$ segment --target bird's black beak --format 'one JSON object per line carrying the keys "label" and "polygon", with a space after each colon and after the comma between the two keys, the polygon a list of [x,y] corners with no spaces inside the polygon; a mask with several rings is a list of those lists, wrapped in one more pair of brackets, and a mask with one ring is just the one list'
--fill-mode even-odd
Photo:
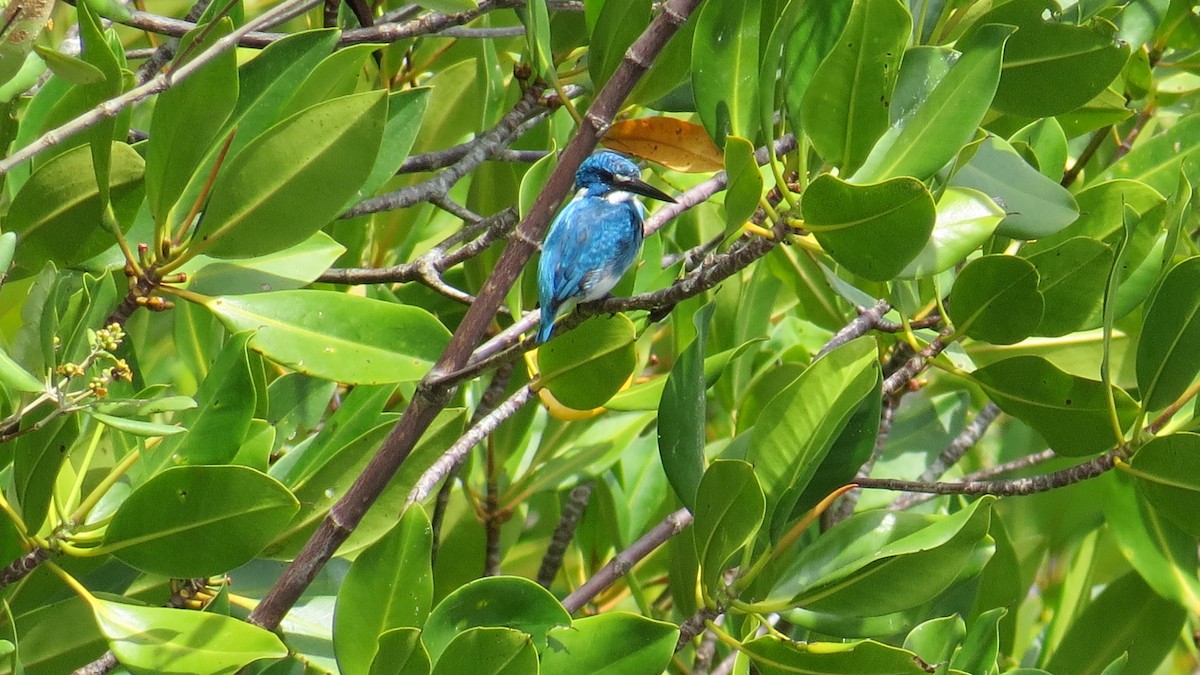
{"label": "bird's black beak", "polygon": [[658,189],[639,179],[622,180],[619,185],[621,189],[664,202],[675,203],[675,199]]}

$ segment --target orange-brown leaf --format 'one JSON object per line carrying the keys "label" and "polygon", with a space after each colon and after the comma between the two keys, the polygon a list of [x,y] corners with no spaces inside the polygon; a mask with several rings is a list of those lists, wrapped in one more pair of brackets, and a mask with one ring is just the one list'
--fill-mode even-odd
{"label": "orange-brown leaf", "polygon": [[615,122],[610,128],[602,142],[608,148],[657,163],[677,171],[693,173],[713,172],[724,168],[723,153],[711,140],[702,126],[668,117],[652,117]]}

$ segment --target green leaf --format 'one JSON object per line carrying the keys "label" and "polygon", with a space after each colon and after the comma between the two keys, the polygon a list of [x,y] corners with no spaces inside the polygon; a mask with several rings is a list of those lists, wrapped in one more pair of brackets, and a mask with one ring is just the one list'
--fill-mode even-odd
{"label": "green leaf", "polygon": [[374,384],[417,380],[424,376],[446,345],[450,335],[444,326],[423,309],[331,291],[293,290],[245,296],[206,298],[201,302],[231,331],[256,330],[248,346],[273,360],[313,376],[351,384]]}
{"label": "green leaf", "polygon": [[334,264],[347,249],[325,233],[318,231],[302,243],[274,253],[256,257],[225,261],[201,255],[194,258],[179,270],[188,275],[186,289],[206,295],[238,295],[295,289],[309,285]]}
{"label": "green leaf", "polygon": [[213,185],[211,199],[193,239],[191,251],[223,258],[251,257],[281,250],[301,242],[338,216],[343,206],[364,184],[378,154],[387,114],[386,92],[374,91],[330,100],[301,111],[266,131],[225,164]]}
{"label": "green leaf", "polygon": [[521,17],[526,27],[526,38],[531,61],[535,66],[536,70],[535,74],[548,80],[557,76],[554,61],[551,44],[550,20],[546,0],[526,0],[524,9],[525,13]]}
{"label": "green leaf", "polygon": [[832,445],[862,401],[874,391],[879,378],[879,367],[874,338],[862,337],[843,345],[823,356],[769,402],[759,416],[744,459],[753,465],[766,497],[768,518],[773,536],[779,536],[791,516],[793,507]]}
{"label": "green leaf", "polygon": [[651,18],[651,0],[607,0],[600,6],[599,15],[591,31],[588,52],[588,71],[596,91],[600,90],[607,82],[621,62],[627,50],[641,33],[642,27],[647,26]]}
{"label": "green leaf", "polygon": [[978,574],[994,550],[994,544],[988,535],[993,497],[978,500],[962,510],[947,516],[920,516],[915,514],[871,511],[856,515],[825,533],[797,556],[783,576],[784,581],[770,592],[770,596],[813,611],[852,616],[879,616],[915,607],[930,601],[958,580]]}
{"label": "green leaf", "polygon": [[56,50],[34,44],[33,49],[44,61],[54,75],[68,82],[78,85],[84,85],[103,81],[105,77],[104,73],[97,67],[81,59],[68,55]]}
{"label": "green leaf", "polygon": [[415,141],[430,98],[430,88],[416,88],[391,93],[388,98],[388,112],[381,145],[370,174],[357,194],[347,201],[346,208],[374,194],[395,175],[409,154]]}
{"label": "green leaf", "polygon": [[1024,259],[1003,255],[987,255],[972,261],[963,268],[955,282],[950,294],[948,310],[956,330],[976,339],[996,344],[1013,344],[1031,336],[1043,319],[1044,298],[1038,289],[1039,279],[1036,268]]}
{"label": "green leaf", "polygon": [[916,627],[905,637],[903,648],[912,651],[926,663],[932,665],[948,663],[950,658],[966,636],[966,625],[960,615],[956,615],[927,620]]}
{"label": "green leaf", "polygon": [[[235,49],[227,49],[187,78],[164,91],[158,96],[151,121],[151,140],[146,151],[147,198],[150,209],[158,224],[166,224],[168,214],[194,176],[202,174],[205,181],[212,169],[212,161],[205,161],[206,156],[211,154],[213,144],[221,140],[220,134],[238,100],[237,54]],[[206,24],[189,32],[180,42],[178,53],[189,60],[233,30],[233,24],[227,17],[214,24]],[[194,206],[188,202],[179,206],[185,213]],[[205,101],[203,106],[196,105],[196,101]],[[185,63],[177,60],[175,68]]]}
{"label": "green leaf", "polygon": [[975,618],[962,648],[955,653],[950,663],[951,668],[969,673],[993,672],[997,667],[997,661],[1000,646],[999,623],[1009,611],[1003,607],[997,607],[986,611]]}
{"label": "green leaf", "polygon": [[[101,224],[103,204],[96,182],[91,152],[88,148],[79,147],[57,156],[38,167],[14,198],[5,223],[6,229],[16,233],[19,240],[14,259],[13,279],[36,273],[49,259],[62,266],[70,266],[100,253],[113,244],[113,234]],[[122,143],[115,143],[112,150],[109,188],[115,201],[127,200],[140,202],[138,191],[145,163],[134,149]]]}
{"label": "green leaf", "polygon": [[479,675],[536,675],[538,671],[538,657],[529,635],[518,630],[502,627],[473,627],[455,636],[436,660],[433,670],[434,675],[456,675],[467,672]]}
{"label": "green leaf", "polygon": [[555,145],[552,145],[547,154],[529,167],[521,179],[518,197],[518,214],[521,219],[525,218],[537,197],[543,189],[551,174],[557,165],[558,158]]}
{"label": "green leaf", "polygon": [[428,653],[420,640],[420,630],[416,628],[397,628],[384,633],[379,637],[377,649],[368,675],[430,675],[431,663]]}
{"label": "green leaf", "polygon": [[230,462],[247,436],[257,403],[247,349],[250,333],[244,332],[231,336],[209,370],[197,393],[194,409],[180,416],[180,422],[191,433],[164,441],[153,454],[143,459],[143,467],[148,475],[160,469],[182,463],[191,464],[221,464]]}
{"label": "green leaf", "polygon": [[0,385],[6,388],[21,392],[34,393],[45,391],[45,385],[13,359],[2,349],[0,349]]}
{"label": "green leaf", "polygon": [[202,578],[225,572],[254,559],[289,521],[299,508],[297,500],[277,481],[255,470],[238,466],[183,466],[167,469],[134,490],[117,511],[106,531],[104,547],[130,566],[152,573],[179,578]]}
{"label": "green leaf", "polygon": [[116,430],[142,437],[154,437],[169,436],[187,431],[185,427],[156,423],[113,416],[85,409],[85,414],[103,424]]}
{"label": "green leaf", "polygon": [[901,278],[921,278],[935,275],[958,264],[990,238],[1005,215],[1004,211],[990,198],[980,191],[958,187],[947,187],[937,202],[935,223],[928,240],[917,255],[897,276]]}
{"label": "green leaf", "polygon": [[827,642],[796,643],[774,636],[768,635],[744,642],[742,648],[762,675],[781,675],[793,673],[807,675],[833,675],[845,673],[854,673],[858,675],[924,675],[928,672],[920,666],[912,652],[871,640],[861,640],[841,643]]}
{"label": "green leaf", "polygon": [[971,160],[954,174],[951,185],[973,188],[986,194],[1002,205],[1007,213],[996,232],[1005,237],[1020,239],[1040,239],[1056,233],[1071,224],[1079,216],[1079,209],[1072,195],[1057,182],[1048,178],[1024,161],[1008,143],[996,136],[989,136],[980,144]]}
{"label": "green leaf", "polygon": [[[806,0],[789,0],[772,32],[760,76],[760,100],[767,103],[773,99],[777,75],[781,65],[783,76],[781,86],[789,122],[795,131],[802,129],[803,116],[802,109],[803,101],[815,73],[834,46],[845,27],[853,2],[810,2]],[[774,105],[759,105],[762,128],[769,128]],[[772,58],[782,50],[782,64]]]}
{"label": "green leaf", "polygon": [[339,666],[344,674],[369,673],[373,661],[376,657],[378,640],[389,630],[406,627],[418,628],[424,624],[432,604],[433,584],[430,553],[432,548],[432,529],[421,507],[414,505],[407,509],[398,524],[380,540],[363,550],[355,560],[338,592],[337,609],[334,616],[333,637]]}
{"label": "green leaf", "polygon": [[1153,439],[1139,450],[1131,462],[1141,490],[1150,504],[1170,521],[1193,537],[1200,536],[1200,519],[1195,508],[1200,504],[1200,482],[1196,470],[1200,465],[1200,435],[1189,433],[1177,433]]}
{"label": "green leaf", "polygon": [[[806,228],[813,232],[818,241],[833,259],[853,273],[874,281],[887,281],[899,274],[925,248],[935,224],[936,210],[933,198],[924,184],[914,178],[899,178],[872,185],[857,185],[845,182],[830,174],[823,174],[813,181],[804,195],[802,210]],[[885,247],[878,245],[884,241],[889,244]]]}
{"label": "green leaf", "polygon": [[658,447],[663,469],[675,493],[683,504],[690,509],[695,508],[697,491],[704,472],[704,449],[706,445],[706,392],[708,384],[705,374],[705,351],[711,319],[716,308],[715,303],[707,303],[693,315],[697,338],[680,354],[667,378],[658,407]]}
{"label": "green leaf", "polygon": [[617,611],[582,618],[574,621],[570,627],[555,627],[549,631],[547,648],[542,652],[541,669],[547,673],[658,673],[668,668],[680,632],[674,624],[654,620],[635,614]]}
{"label": "green leaf", "polygon": [[1008,139],[1011,144],[1025,143],[1033,150],[1038,162],[1038,167],[1042,174],[1056,182],[1061,181],[1068,157],[1067,138],[1060,123],[1055,118],[1044,118],[1035,121],[1019,130]]}
{"label": "green leaf", "polygon": [[563,405],[578,410],[589,410],[601,406],[629,381],[637,365],[636,330],[632,322],[621,313],[610,317],[593,317],[578,329],[564,334],[539,348],[537,356],[541,384]]}
{"label": "green leaf", "polygon": [[180,609],[136,606],[92,598],[91,602],[96,621],[121,665],[140,673],[156,673],[162,675],[200,673],[232,673],[246,665],[262,659],[278,659],[287,655],[287,649],[276,635],[262,628],[231,617],[213,613]]}
{"label": "green leaf", "polygon": [[766,501],[751,464],[738,460],[717,460],[708,467],[697,491],[694,522],[696,554],[701,563],[702,583],[709,597],[719,597],[723,586],[722,579],[732,557],[755,537],[765,515]]}
{"label": "green leaf", "polygon": [[79,417],[75,415],[60,415],[48,420],[44,405],[31,414],[23,416],[20,421],[21,429],[30,430],[16,438],[12,452],[13,460],[12,481],[24,522],[30,533],[37,532],[45,521],[52,502],[56,480],[80,431]]}
{"label": "green leaf", "polygon": [[[1130,53],[1130,47],[1116,38],[1116,26],[1103,19],[1094,19],[1086,25],[1072,25],[1057,18],[1060,8],[1054,0],[1016,0],[997,7],[977,20],[978,32],[986,29],[985,24],[1007,24],[1019,28],[1006,49],[1001,80],[992,104],[998,111],[1029,118],[1048,117],[1069,112],[1083,105],[1105,89],[1118,76]],[[970,31],[961,39],[968,40],[975,36],[975,31]]]}
{"label": "green leaf", "polygon": [[815,149],[827,162],[839,167],[843,174],[850,174],[862,164],[874,144],[888,127],[890,98],[905,47],[912,31],[912,20],[905,6],[898,0],[856,0],[852,5],[845,29],[829,54],[817,69],[805,94],[801,108],[805,129]]}
{"label": "green leaf", "polygon": [[762,0],[747,0],[739,3],[720,2],[704,3],[700,8],[692,49],[692,85],[697,115],[718,146],[724,146],[726,136],[732,135],[751,140],[758,138],[759,125],[758,76]]}
{"label": "green leaf", "polygon": [[[1194,514],[1183,512],[1188,499],[1176,504],[1160,501],[1157,508],[1148,503],[1147,496],[1153,492],[1157,498],[1185,491],[1167,487],[1154,481],[1150,474],[1137,480],[1143,486],[1140,491],[1132,478],[1118,471],[1109,473],[1101,479],[1106,483],[1107,491],[1102,502],[1105,521],[1123,555],[1157,594],[1194,613],[1200,608],[1200,581],[1197,577],[1197,553],[1195,537],[1176,525],[1167,513],[1172,513],[1190,522],[1195,522]],[[1152,471],[1162,459],[1175,459],[1171,446],[1194,445],[1195,438],[1176,438],[1192,434],[1177,434],[1164,439],[1176,439],[1153,451],[1149,460],[1143,460]],[[1188,461],[1178,465],[1166,467],[1170,475],[1177,477],[1186,475]],[[1185,448],[1194,453],[1196,447]]]}
{"label": "green leaf", "polygon": [[853,183],[866,184],[900,176],[911,176],[922,180],[934,174],[955,156],[963,144],[971,138],[987,111],[999,80],[1001,60],[1005,43],[1015,30],[1012,26],[988,25],[979,29],[972,43],[961,47],[964,53],[938,84],[912,113],[891,126],[875,145],[863,165],[850,179]]}
{"label": "green leaf", "polygon": [[327,56],[315,66],[282,109],[281,114],[287,116],[332,99],[352,95],[363,73],[364,67],[371,54],[379,50],[384,45],[365,43],[345,46]]}
{"label": "green leaf", "polygon": [[[1152,673],[1171,650],[1186,619],[1186,611],[1173,603],[1160,597],[1133,571],[1108,584],[1071,624],[1067,632],[1043,664],[1049,672],[1089,675],[1105,673],[1108,665],[1127,651],[1129,661],[1123,672]],[[1119,615],[1120,621],[1112,620]]]}
{"label": "green leaf", "polygon": [[961,55],[950,47],[914,46],[905,51],[888,107],[889,121],[891,125],[901,124],[915,112],[948,73]]}
{"label": "green leaf", "polygon": [[1200,144],[1200,115],[1193,114],[1179,120],[1160,134],[1148,139],[1144,139],[1130,152],[1115,162],[1099,176],[1097,180],[1126,179],[1137,180],[1166,195],[1176,188],[1180,165]]}
{"label": "green leaf", "polygon": [[736,136],[728,136],[724,151],[725,169],[728,179],[724,204],[727,232],[734,232],[751,217],[758,208],[763,194],[764,181],[755,157],[755,148],[749,140]]}
{"label": "green leaf", "polygon": [[423,639],[436,665],[456,636],[471,628],[482,627],[508,627],[527,633],[539,648],[545,648],[548,633],[554,626],[571,626],[571,617],[554,596],[532,581],[519,577],[495,576],[482,578],[463,585],[447,596],[433,609],[424,627]]}
{"label": "green leaf", "polygon": [[[998,361],[975,371],[972,376],[1002,410],[1022,420],[1040,434],[1057,453],[1069,456],[1087,456],[1115,446],[1122,440],[1116,438],[1109,412],[1104,383],[1067,374],[1040,356],[1022,355]],[[1128,429],[1137,414],[1137,406],[1125,391],[1112,387],[1121,429]]]}
{"label": "green leaf", "polygon": [[1137,380],[1146,410],[1159,410],[1172,403],[1184,393],[1200,370],[1200,257],[1191,257],[1175,265],[1167,274],[1146,311],[1137,352]]}
{"label": "green leaf", "polygon": [[[659,376],[644,382],[638,383],[614,396],[605,406],[608,410],[623,411],[657,411],[669,376]],[[704,373],[706,385],[710,387],[718,381],[732,360],[746,353],[751,347],[765,338],[758,338],[728,350],[706,357],[704,361]]]}
{"label": "green leaf", "polygon": [[1049,311],[1045,312],[1035,334],[1049,336],[1062,336],[1083,328],[1091,317],[1099,311],[1103,302],[1107,274],[1112,265],[1114,253],[1112,248],[1097,240],[1086,237],[1073,237],[1054,247],[1036,253],[1026,258],[1038,271],[1038,286]]}

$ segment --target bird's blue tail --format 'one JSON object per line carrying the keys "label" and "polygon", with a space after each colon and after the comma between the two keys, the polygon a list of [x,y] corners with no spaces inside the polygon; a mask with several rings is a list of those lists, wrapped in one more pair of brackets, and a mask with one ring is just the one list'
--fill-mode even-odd
{"label": "bird's blue tail", "polygon": [[554,327],[555,313],[551,308],[543,306],[541,312],[541,320],[537,335],[536,342],[539,344],[545,343],[550,337]]}

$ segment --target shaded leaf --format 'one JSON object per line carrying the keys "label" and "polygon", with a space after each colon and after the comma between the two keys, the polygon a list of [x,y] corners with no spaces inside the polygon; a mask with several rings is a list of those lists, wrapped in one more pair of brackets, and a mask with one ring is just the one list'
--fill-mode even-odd
{"label": "shaded leaf", "polygon": [[439,663],[442,655],[457,636],[470,629],[480,627],[508,627],[527,633],[536,645],[545,646],[548,632],[556,626],[570,626],[571,617],[558,601],[545,589],[530,580],[518,577],[496,576],[478,579],[460,587],[443,599],[432,611],[425,625],[423,639],[435,663]]}
{"label": "shaded leaf", "polygon": [[766,504],[762,490],[755,476],[753,466],[739,460],[717,460],[706,469],[697,491],[694,522],[696,554],[701,564],[703,586],[710,597],[719,597],[723,576],[733,555],[753,539],[763,521]]}
{"label": "shaded leaf", "polygon": [[1184,393],[1200,370],[1200,257],[1191,257],[1175,265],[1167,274],[1146,311],[1137,352],[1137,380],[1146,410],[1159,410],[1172,403]]}
{"label": "shaded leaf", "polygon": [[955,282],[950,294],[948,311],[956,329],[973,338],[996,344],[1014,344],[1033,334],[1043,317],[1044,299],[1038,288],[1039,280],[1036,268],[1026,260],[1007,255],[987,255],[972,261],[963,268]]}
{"label": "shaded leaf", "polygon": [[739,3],[720,2],[703,4],[699,10],[692,51],[692,86],[698,114],[705,128],[717,145],[723,147],[727,134],[753,140],[758,137],[759,124],[758,77],[762,0],[747,0]]}
{"label": "shaded leaf", "polygon": [[707,303],[693,315],[697,338],[680,355],[667,378],[658,407],[658,448],[664,471],[675,493],[683,504],[691,508],[695,508],[697,491],[704,472],[704,449],[707,441],[705,432],[707,380],[705,374],[705,351],[710,322],[716,307],[714,303]]}
{"label": "shaded leaf", "polygon": [[621,313],[610,317],[592,317],[577,330],[565,333],[539,348],[537,356],[541,385],[550,391],[563,405],[576,410],[588,410],[602,406],[606,402],[629,381],[637,364],[636,331],[632,322]]}

